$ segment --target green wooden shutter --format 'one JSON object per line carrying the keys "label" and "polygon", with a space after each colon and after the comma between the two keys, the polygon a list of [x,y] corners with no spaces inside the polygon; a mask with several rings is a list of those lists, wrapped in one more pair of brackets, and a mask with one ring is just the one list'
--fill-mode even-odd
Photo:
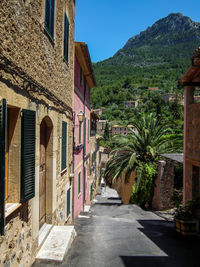
{"label": "green wooden shutter", "polygon": [[21,202],[25,202],[27,201],[35,196],[35,138],[36,116],[35,111],[27,110],[22,110],[21,134]]}
{"label": "green wooden shutter", "polygon": [[66,154],[67,148],[67,123],[63,121],[62,124],[62,153],[61,166],[61,170],[64,170],[67,166],[67,152]]}
{"label": "green wooden shutter", "polygon": [[79,144],[81,144],[81,138],[82,140],[81,136],[82,134],[81,127],[82,129],[81,124],[81,123],[79,123]]}
{"label": "green wooden shutter", "polygon": [[46,0],[45,9],[45,27],[47,31],[52,38],[54,37],[54,21],[55,5],[55,0]]}
{"label": "green wooden shutter", "polygon": [[70,187],[67,191],[67,200],[66,207],[67,205],[66,217],[68,217],[70,213],[70,199],[71,191]]}
{"label": "green wooden shutter", "polygon": [[90,120],[88,118],[88,140],[89,142],[90,132]]}
{"label": "green wooden shutter", "polygon": [[7,104],[5,99],[4,99],[0,101],[0,233],[1,235],[5,234],[5,169],[6,165],[5,167],[6,158],[5,160],[6,154],[6,137],[7,117]]}
{"label": "green wooden shutter", "polygon": [[83,150],[85,156],[86,152],[86,118],[84,118],[84,152]]}
{"label": "green wooden shutter", "polygon": [[81,191],[81,171],[78,175],[78,195]]}
{"label": "green wooden shutter", "polygon": [[69,34],[69,23],[66,13],[64,15],[64,58],[67,62],[68,60],[68,50]]}

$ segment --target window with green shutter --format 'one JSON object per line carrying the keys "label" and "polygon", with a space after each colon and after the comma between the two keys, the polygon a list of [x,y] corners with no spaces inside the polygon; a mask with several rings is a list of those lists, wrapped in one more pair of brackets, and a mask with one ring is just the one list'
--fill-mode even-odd
{"label": "window with green shutter", "polygon": [[81,190],[81,171],[78,175],[78,194],[80,194]]}
{"label": "window with green shutter", "polygon": [[71,189],[70,187],[67,191],[66,202],[67,200],[66,207],[66,217],[68,218],[69,215],[71,210],[70,209],[71,205],[70,201],[71,193]]}
{"label": "window with green shutter", "polygon": [[82,127],[80,126],[82,126],[80,122],[79,124],[79,144],[81,144],[82,138],[81,139],[82,131]]}
{"label": "window with green shutter", "polygon": [[88,141],[89,143],[90,131],[90,120],[88,118]]}
{"label": "window with green shutter", "polygon": [[62,124],[62,150],[61,154],[62,152],[61,161],[61,170],[62,170],[66,169],[67,165],[67,123],[63,121]]}
{"label": "window with green shutter", "polygon": [[35,138],[35,134],[36,116],[35,111],[29,110],[22,110],[21,132],[21,202],[25,202],[34,197],[35,195]]}
{"label": "window with green shutter", "polygon": [[66,13],[64,13],[64,58],[68,63],[68,51],[69,35],[69,23]]}
{"label": "window with green shutter", "polygon": [[7,116],[7,104],[5,99],[4,99],[0,101],[0,235],[6,234],[5,233],[5,171],[6,153],[6,136]]}
{"label": "window with green shutter", "polygon": [[50,36],[51,36],[52,40],[54,37],[54,21],[55,5],[55,0],[46,0],[45,3],[45,28]]}
{"label": "window with green shutter", "polygon": [[84,148],[83,146],[84,150],[84,152],[83,150],[85,156],[86,151],[86,118],[84,118]]}

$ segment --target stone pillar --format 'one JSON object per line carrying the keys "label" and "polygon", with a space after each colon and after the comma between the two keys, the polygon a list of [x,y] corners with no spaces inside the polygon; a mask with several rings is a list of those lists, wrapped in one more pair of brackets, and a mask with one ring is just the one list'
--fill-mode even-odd
{"label": "stone pillar", "polygon": [[173,196],[174,184],[174,166],[173,161],[169,160],[167,161],[159,161],[158,164],[158,175],[155,184],[154,194],[152,202],[152,208],[156,210],[162,210],[167,209],[171,207],[171,197]]}
{"label": "stone pillar", "polygon": [[187,179],[192,179],[192,177],[188,177],[187,172],[188,165],[187,162],[187,153],[186,146],[188,137],[187,134],[188,121],[187,110],[188,105],[193,104],[194,102],[194,87],[192,86],[185,86],[184,89],[184,155],[183,172],[183,205],[185,205],[188,200],[189,200],[186,193],[186,184],[188,183]]}

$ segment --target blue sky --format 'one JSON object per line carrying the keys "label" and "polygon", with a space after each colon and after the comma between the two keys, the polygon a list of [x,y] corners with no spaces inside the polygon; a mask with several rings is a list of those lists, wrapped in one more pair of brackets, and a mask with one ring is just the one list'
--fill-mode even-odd
{"label": "blue sky", "polygon": [[120,48],[122,48],[129,38],[139,33],[158,20],[166,16],[170,13],[181,12],[183,15],[188,16],[195,21],[200,22],[200,0],[76,0],[75,27],[75,40],[86,42],[88,45],[92,62],[97,62],[113,56]]}

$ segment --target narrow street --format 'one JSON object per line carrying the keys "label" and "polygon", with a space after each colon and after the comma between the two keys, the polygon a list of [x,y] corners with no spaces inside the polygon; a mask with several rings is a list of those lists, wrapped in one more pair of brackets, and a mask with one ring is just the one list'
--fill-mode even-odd
{"label": "narrow street", "polygon": [[[82,216],[75,221],[75,226],[77,234],[71,248],[65,258],[63,263],[58,266],[81,267],[102,267],[126,266],[143,267],[150,266],[169,267],[174,266],[179,267],[195,267],[199,266],[199,257],[200,245],[199,238],[183,238],[177,235],[173,228],[173,223],[159,217],[152,212],[148,211],[144,211],[136,205],[121,205],[121,202],[114,190],[107,188],[103,189],[102,196],[98,195],[95,200],[96,202],[91,208],[90,212],[82,214]],[[33,267],[52,266],[58,265],[51,263],[44,264],[35,263]]]}

